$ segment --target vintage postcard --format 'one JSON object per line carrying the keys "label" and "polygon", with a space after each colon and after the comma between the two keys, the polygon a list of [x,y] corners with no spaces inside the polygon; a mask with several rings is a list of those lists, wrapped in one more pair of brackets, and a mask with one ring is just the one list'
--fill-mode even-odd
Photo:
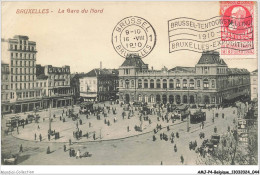
{"label": "vintage postcard", "polygon": [[[12,2],[2,1],[1,6],[1,155],[2,173],[34,174],[48,172],[47,168],[37,169],[16,168],[32,165],[159,165],[160,169],[168,165],[175,165],[171,172],[200,174],[259,174],[258,145],[258,7],[257,1],[238,1],[142,2],[121,2],[117,1],[101,2],[50,2],[46,1],[36,2]],[[73,171],[64,166],[58,170],[63,173]],[[217,168],[209,165],[224,165]]]}

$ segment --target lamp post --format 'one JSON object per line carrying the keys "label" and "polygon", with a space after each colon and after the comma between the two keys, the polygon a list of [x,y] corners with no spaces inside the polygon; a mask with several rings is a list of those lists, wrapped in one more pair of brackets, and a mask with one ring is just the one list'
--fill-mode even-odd
{"label": "lamp post", "polygon": [[49,127],[48,134],[51,134],[51,99],[49,99]]}

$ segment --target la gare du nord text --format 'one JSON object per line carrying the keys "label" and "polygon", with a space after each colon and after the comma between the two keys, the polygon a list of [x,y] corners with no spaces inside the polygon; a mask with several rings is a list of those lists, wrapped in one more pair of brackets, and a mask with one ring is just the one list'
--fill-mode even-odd
{"label": "la gare du nord text", "polygon": [[233,20],[231,16],[230,18],[220,16],[216,19],[212,20],[209,20],[205,22],[199,22],[201,21],[195,22],[191,20],[196,20],[194,19],[186,19],[188,20],[182,19],[178,20],[174,19],[170,21],[169,22],[169,30],[171,30],[175,29],[179,27],[187,27],[197,29],[208,29],[212,27],[215,27],[228,26],[231,22],[235,24],[234,25],[238,26],[242,26],[246,28],[251,26],[252,24],[252,17],[245,18],[241,18],[242,20],[237,19]]}
{"label": "la gare du nord text", "polygon": [[[58,13],[73,13],[71,14],[80,13],[103,13],[104,9],[93,9],[95,8],[85,9],[85,8],[80,10],[78,9],[73,9],[67,8],[66,10],[62,9],[60,9],[59,8]],[[47,14],[51,12],[53,12],[49,9],[17,9],[16,12],[16,14]]]}

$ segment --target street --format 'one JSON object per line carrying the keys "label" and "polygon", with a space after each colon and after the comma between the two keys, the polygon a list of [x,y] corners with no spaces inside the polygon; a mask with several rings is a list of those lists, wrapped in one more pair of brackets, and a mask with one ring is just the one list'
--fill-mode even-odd
{"label": "street", "polygon": [[[141,124],[138,115],[138,111],[134,111],[134,116],[129,119],[127,116],[123,119],[121,114],[123,110],[118,104],[111,105],[117,108],[117,114],[113,116],[112,112],[105,118],[111,122],[110,126],[104,123],[104,118],[101,114],[101,119],[97,120],[96,116],[92,115],[87,120],[85,114],[78,117],[82,120],[82,125],[78,124],[78,128],[84,133],[89,132],[91,136],[89,138],[83,137],[77,139],[73,137],[73,131],[75,131],[77,126],[77,122],[66,116],[66,122],[60,121],[60,117],[65,109],[64,108],[52,109],[52,115],[55,114],[55,118],[51,124],[52,129],[60,133],[60,138],[56,140],[53,136],[49,141],[47,135],[49,127],[48,112],[44,111],[38,112],[41,117],[39,123],[33,123],[25,125],[24,129],[20,126],[18,130],[16,129],[10,134],[6,136],[2,133],[2,155],[15,154],[19,154],[17,164],[26,165],[119,165],[178,165],[182,164],[180,157],[183,156],[184,160],[183,164],[188,165],[196,165],[199,154],[194,151],[189,149],[189,141],[196,141],[199,147],[204,139],[209,139],[214,132],[214,127],[217,126],[217,133],[221,135],[227,133],[228,125],[232,129],[234,128],[233,119],[236,118],[236,113],[233,113],[236,108],[214,109],[214,113],[218,112],[220,115],[216,117],[214,123],[212,122],[213,110],[203,109],[206,113],[207,118],[203,129],[201,129],[200,124],[189,124],[191,130],[187,133],[187,123],[186,118],[184,121],[176,120],[173,124],[171,121],[167,122],[162,120],[157,121],[157,115],[148,115],[151,120],[151,124],[147,121],[143,121],[143,132],[135,131],[133,126]],[[88,151],[91,157],[82,157],[77,159],[69,156],[68,148],[72,148],[76,151],[80,151],[81,155]],[[165,133],[169,139],[172,132],[176,135],[177,131],[179,134],[179,139],[175,136],[173,144],[170,139],[167,141],[160,139],[160,134]],[[5,115],[2,121],[2,132],[5,128],[5,120],[13,115]],[[153,131],[157,124],[161,124],[162,128],[155,135]],[[199,133],[201,132],[205,133],[205,138],[200,140]],[[21,143],[23,148],[23,152],[18,153]],[[50,147],[50,154],[45,154],[48,146]],[[79,107],[74,107],[75,113],[78,113]],[[96,139],[94,140],[91,134],[96,133]],[[104,106],[104,103],[94,104],[97,106]],[[42,141],[39,140],[39,134],[42,134]],[[222,112],[225,113],[225,118],[221,117]],[[69,145],[69,139],[72,139],[72,145]],[[177,148],[177,152],[174,151],[174,144]],[[113,120],[115,116],[117,120],[114,124]],[[157,138],[153,142],[153,134]],[[66,152],[64,152],[64,145],[66,145]],[[127,130],[128,125],[130,129],[129,133]],[[89,128],[89,122],[93,125]],[[108,102],[105,106],[110,106]],[[27,114],[18,114],[21,116]],[[166,130],[169,125],[169,131]],[[35,133],[37,136],[35,141]],[[43,122],[43,116],[45,119]]]}

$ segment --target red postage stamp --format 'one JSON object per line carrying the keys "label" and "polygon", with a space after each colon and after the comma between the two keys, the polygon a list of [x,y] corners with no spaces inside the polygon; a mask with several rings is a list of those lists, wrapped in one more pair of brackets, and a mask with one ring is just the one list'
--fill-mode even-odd
{"label": "red postage stamp", "polygon": [[254,55],[254,2],[248,1],[221,1],[220,4],[220,13],[222,17],[221,36],[222,43],[221,50],[221,55]]}

